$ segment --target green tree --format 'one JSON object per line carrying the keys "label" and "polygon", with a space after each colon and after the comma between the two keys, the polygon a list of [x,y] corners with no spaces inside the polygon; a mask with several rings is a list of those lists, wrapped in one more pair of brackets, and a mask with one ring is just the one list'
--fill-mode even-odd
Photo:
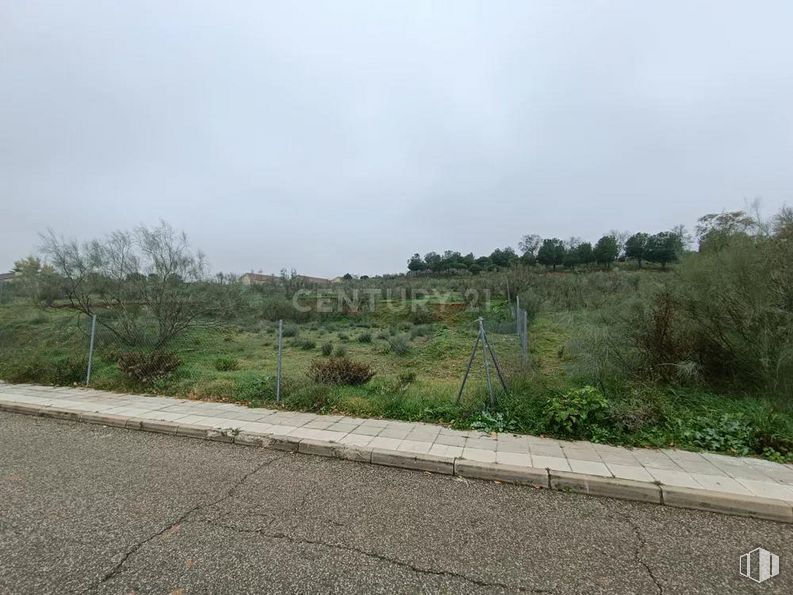
{"label": "green tree", "polygon": [[734,211],[732,212],[712,213],[699,218],[696,228],[696,235],[699,241],[699,252],[710,250],[720,250],[728,244],[731,238],[737,235],[750,236],[757,228],[757,221],[743,211]]}
{"label": "green tree", "polygon": [[482,256],[477,258],[475,262],[476,266],[479,267],[478,271],[486,271],[492,268],[493,264],[490,259],[490,258],[486,256]]}
{"label": "green tree", "polygon": [[584,265],[588,265],[594,262],[594,253],[592,245],[590,242],[582,242],[576,247],[576,251],[578,255],[578,262]]}
{"label": "green tree", "polygon": [[439,270],[444,271],[459,269],[465,268],[463,264],[462,255],[456,251],[446,250],[443,255],[439,266]]}
{"label": "green tree", "polygon": [[441,267],[442,259],[441,255],[440,255],[433,251],[434,252],[429,252],[424,256],[424,260],[426,267],[426,269],[435,272],[439,271]]}
{"label": "green tree", "polygon": [[575,237],[571,237],[567,242],[565,246],[565,255],[563,261],[563,263],[566,268],[573,269],[580,263],[578,250],[577,249],[581,242],[580,238]]}
{"label": "green tree", "polygon": [[15,283],[19,285],[21,294],[29,298],[36,304],[52,305],[59,295],[60,291],[60,280],[52,267],[43,263],[38,257],[30,256],[15,262],[12,270],[16,273]]}
{"label": "green tree", "polygon": [[537,262],[537,258],[536,254],[533,254],[529,252],[524,252],[519,258],[519,262],[527,266],[534,266]]}
{"label": "green tree", "polygon": [[566,250],[564,242],[558,238],[544,239],[539,249],[537,255],[537,261],[544,266],[551,266],[555,272],[557,266],[563,264]]}
{"label": "green tree", "polygon": [[518,258],[513,248],[509,247],[505,247],[507,248],[494,250],[490,257],[492,264],[499,268],[507,268],[517,261]]}
{"label": "green tree", "polygon": [[645,257],[646,244],[649,236],[646,233],[640,232],[635,234],[634,234],[627,239],[624,246],[625,258],[634,259],[638,262],[638,267],[642,268],[642,263]]}
{"label": "green tree", "polygon": [[462,257],[462,264],[466,269],[470,270],[471,266],[474,265],[475,261],[475,257],[473,253],[469,253]]}
{"label": "green tree", "polygon": [[420,255],[416,252],[408,261],[408,270],[416,272],[418,271],[422,271],[426,269],[426,265],[424,261]]}
{"label": "green tree", "polygon": [[667,264],[678,260],[683,248],[680,236],[671,231],[666,231],[648,237],[646,242],[644,254],[647,261],[651,262],[660,263],[664,269]]}
{"label": "green tree", "polygon": [[615,238],[609,234],[600,238],[593,249],[595,260],[599,264],[610,266],[617,257],[619,253],[619,247]]}
{"label": "green tree", "polygon": [[678,224],[671,229],[672,233],[676,235],[679,239],[681,248],[681,254],[689,250],[691,245],[693,241],[693,238],[691,234],[684,225]]}

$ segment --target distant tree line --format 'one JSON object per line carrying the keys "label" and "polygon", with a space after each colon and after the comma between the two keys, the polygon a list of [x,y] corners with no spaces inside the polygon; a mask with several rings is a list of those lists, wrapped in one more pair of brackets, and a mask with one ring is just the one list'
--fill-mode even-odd
{"label": "distant tree line", "polygon": [[463,255],[459,252],[448,250],[442,253],[430,252],[422,256],[416,252],[407,262],[408,270],[417,273],[467,272],[476,274],[483,271],[497,271],[520,264],[528,266],[541,265],[556,271],[558,266],[571,269],[582,266],[586,267],[599,266],[608,268],[618,259],[635,261],[640,268],[647,262],[659,264],[663,267],[678,260],[690,241],[688,234],[682,225],[671,230],[653,234],[641,232],[633,234],[611,232],[603,236],[593,244],[574,237],[566,241],[558,238],[543,238],[532,234],[523,236],[519,244],[520,255],[512,247],[498,248],[488,256],[475,257],[473,253]]}

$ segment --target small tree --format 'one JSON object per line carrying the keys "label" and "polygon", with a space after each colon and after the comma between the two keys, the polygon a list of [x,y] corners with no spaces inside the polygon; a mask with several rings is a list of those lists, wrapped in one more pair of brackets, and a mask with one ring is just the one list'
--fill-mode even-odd
{"label": "small tree", "polygon": [[476,259],[475,264],[480,267],[480,270],[485,271],[490,270],[493,266],[493,264],[488,256],[481,256]]}
{"label": "small tree", "polygon": [[461,266],[470,272],[472,266],[475,264],[476,259],[473,253],[470,252],[461,258]]}
{"label": "small tree", "polygon": [[576,248],[577,256],[579,264],[588,265],[595,261],[594,260],[594,254],[592,245],[588,242],[581,242]]}
{"label": "small tree", "polygon": [[279,277],[279,282],[284,291],[286,298],[291,299],[300,290],[305,287],[305,279],[297,273],[297,270],[293,268],[289,270],[285,268],[282,268]]}
{"label": "small tree", "polygon": [[442,256],[433,251],[428,253],[424,257],[424,261],[426,269],[433,272],[438,272],[440,269],[442,261]]}
{"label": "small tree", "polygon": [[537,252],[542,244],[542,239],[539,235],[533,234],[523,236],[519,243],[519,247],[521,254],[525,256],[528,255],[527,260],[536,261]]}
{"label": "small tree", "polygon": [[578,247],[581,243],[581,239],[576,237],[572,237],[566,242],[565,249],[565,253],[563,263],[566,268],[574,269],[576,265],[581,264],[581,262],[579,258]]}
{"label": "small tree", "polygon": [[608,235],[614,238],[617,244],[618,248],[618,257],[624,255],[624,251],[625,245],[629,237],[632,235],[630,231],[624,230],[618,230],[614,229],[609,231],[607,235]]}
{"label": "small tree", "polygon": [[500,268],[507,268],[517,261],[518,258],[513,248],[509,247],[502,249],[496,249],[491,253],[490,258],[492,264]]}
{"label": "small tree", "polygon": [[624,250],[626,258],[633,259],[637,261],[639,269],[640,267],[641,269],[643,260],[645,256],[645,251],[648,238],[648,234],[640,232],[629,237],[626,241],[624,246]]}
{"label": "small tree", "polygon": [[619,252],[619,247],[616,240],[613,236],[607,235],[600,238],[596,244],[593,250],[596,262],[608,266],[610,266],[617,257]]}
{"label": "small tree", "polygon": [[672,233],[678,237],[680,244],[681,250],[681,254],[689,250],[691,245],[693,241],[693,238],[691,234],[684,225],[678,224],[671,229]]}
{"label": "small tree", "polygon": [[544,240],[538,251],[537,260],[540,264],[547,266],[551,266],[555,272],[557,266],[563,264],[566,251],[565,245],[563,241],[557,238],[553,238]]}
{"label": "small tree", "polygon": [[43,237],[42,250],[54,268],[64,278],[66,296],[72,308],[89,315],[103,309],[112,315],[98,317],[97,322],[106,328],[120,340],[128,344],[139,344],[151,326],[155,327],[155,348],[159,348],[192,325],[203,309],[197,292],[192,285],[205,277],[205,260],[202,253],[191,249],[185,234],[176,232],[164,221],[158,226],[151,229],[141,225],[130,232],[117,231],[105,238],[80,244],[76,241],[59,238],[51,231]]}
{"label": "small tree", "polygon": [[417,252],[409,259],[407,264],[408,270],[416,272],[425,270],[426,266],[421,256]]}
{"label": "small tree", "polygon": [[40,259],[34,256],[29,256],[15,262],[12,270],[16,273],[15,283],[20,287],[20,293],[31,300],[36,304],[43,304],[49,306],[58,298],[61,288],[60,280],[52,266],[42,263]]}

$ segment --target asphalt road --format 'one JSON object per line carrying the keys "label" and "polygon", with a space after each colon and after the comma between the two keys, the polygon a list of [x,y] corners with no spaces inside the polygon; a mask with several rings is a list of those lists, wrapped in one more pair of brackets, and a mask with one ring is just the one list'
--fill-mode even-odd
{"label": "asphalt road", "polygon": [[[343,461],[84,424],[0,413],[0,593],[221,593],[298,592],[302,593],[419,592],[673,593],[793,593],[793,526],[763,521],[428,474]],[[781,575],[759,585],[739,576],[739,555],[760,545],[780,555]]]}

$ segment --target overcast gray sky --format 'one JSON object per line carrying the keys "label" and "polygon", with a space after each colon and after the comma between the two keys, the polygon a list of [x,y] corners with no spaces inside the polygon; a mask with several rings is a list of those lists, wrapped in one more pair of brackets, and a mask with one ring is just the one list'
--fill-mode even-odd
{"label": "overcast gray sky", "polygon": [[771,1],[461,1],[212,2],[160,0],[135,2],[0,0],[0,270],[36,249],[39,233],[49,227],[68,236],[86,239],[117,229],[166,219],[206,252],[214,270],[271,272],[287,266],[312,275],[365,274],[402,271],[411,253],[452,249],[479,254],[517,243],[522,234],[594,239],[611,229],[659,231],[760,196],[768,213],[793,200],[793,1]]}

